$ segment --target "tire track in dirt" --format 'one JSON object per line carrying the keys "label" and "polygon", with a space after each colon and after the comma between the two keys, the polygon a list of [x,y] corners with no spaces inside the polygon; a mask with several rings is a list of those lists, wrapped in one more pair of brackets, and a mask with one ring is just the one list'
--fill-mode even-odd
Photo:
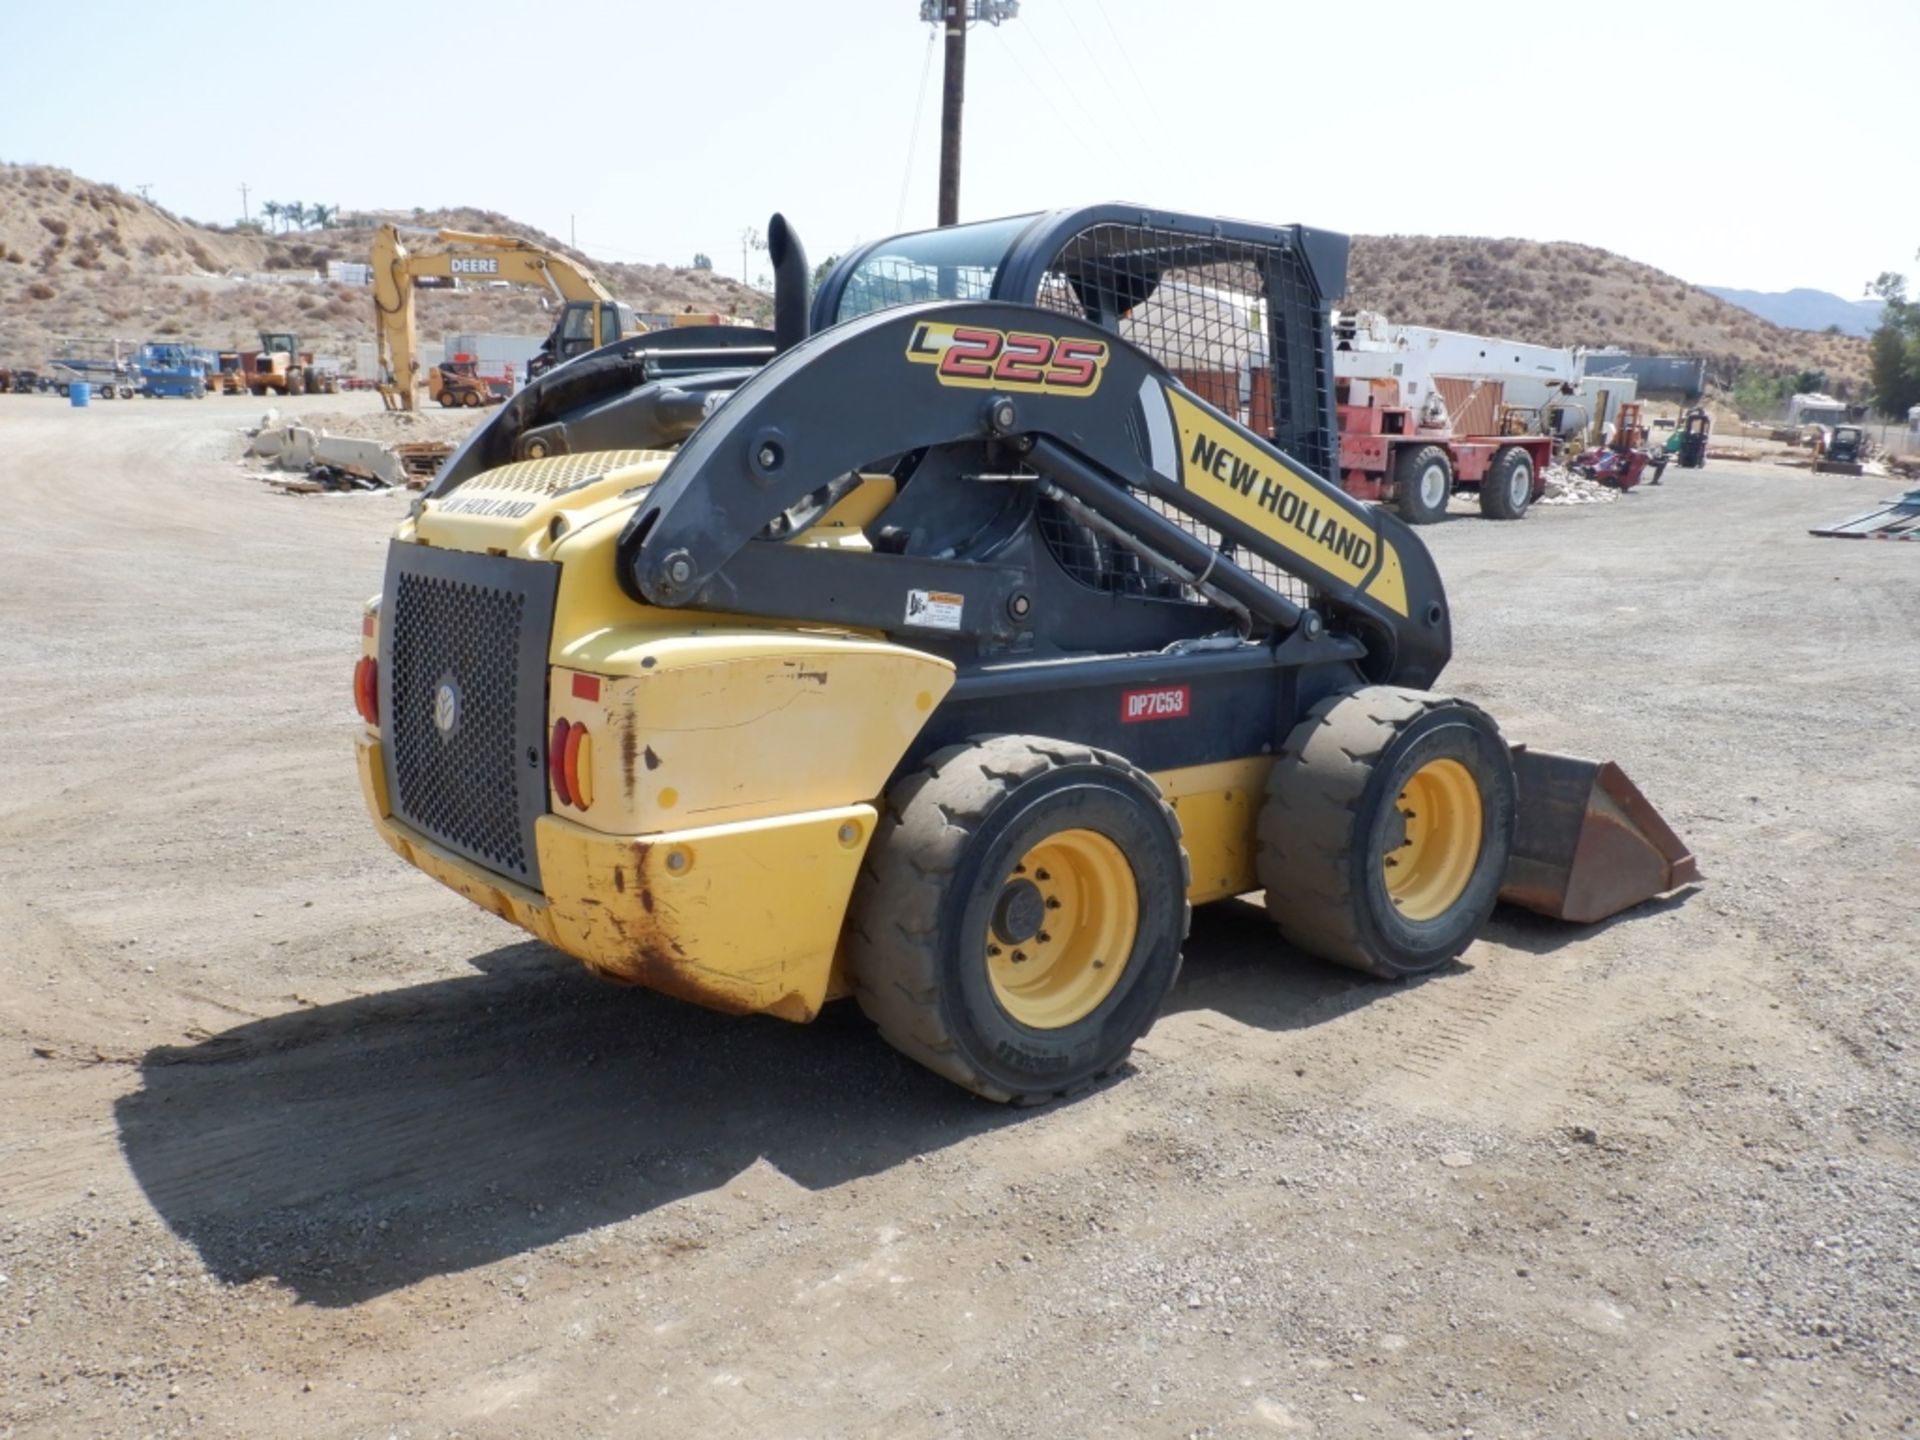
{"label": "tire track in dirt", "polygon": [[1634,988],[1569,973],[1534,955],[1483,945],[1471,954],[1473,972],[1419,985],[1409,992],[1396,1018],[1403,1028],[1397,1057],[1368,1088],[1368,1098],[1406,1108],[1477,1119],[1506,1128],[1543,1129],[1583,1108],[1579,1093],[1592,1066],[1605,1063],[1612,1036],[1638,1023],[1645,1008],[1644,994]]}

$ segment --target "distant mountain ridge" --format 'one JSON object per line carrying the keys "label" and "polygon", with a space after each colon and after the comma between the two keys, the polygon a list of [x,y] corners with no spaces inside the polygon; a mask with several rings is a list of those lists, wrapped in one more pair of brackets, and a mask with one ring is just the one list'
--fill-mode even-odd
{"label": "distant mountain ridge", "polygon": [[1665,272],[1594,247],[1572,243],[1477,237],[1354,236],[1343,308],[1375,310],[1395,321],[1558,346],[1619,346],[1638,354],[1699,356],[1707,360],[1709,381],[1729,387],[1746,368],[1781,374],[1807,370],[1824,371],[1835,394],[1855,394],[1866,383],[1867,347],[1859,336],[1786,328]]}
{"label": "distant mountain ridge", "polygon": [[1780,292],[1766,292],[1705,285],[1701,289],[1783,327],[1822,332],[1835,325],[1845,334],[1865,337],[1878,325],[1882,306],[1879,300],[1849,300],[1826,291],[1802,287]]}
{"label": "distant mountain ridge", "polygon": [[[129,194],[52,167],[0,163],[0,364],[37,366],[68,336],[185,339],[226,348],[248,348],[260,330],[293,331],[319,352],[347,356],[374,337],[371,298],[366,288],[319,279],[329,261],[366,261],[375,226],[383,220],[525,236],[551,249],[576,255],[558,240],[495,212],[467,209],[340,213],[328,228],[266,233],[196,224]],[[1358,236],[1354,238],[1345,305],[1381,311],[1392,320],[1561,346],[1622,346],[1637,353],[1701,355],[1714,382],[1730,386],[1743,370],[1826,372],[1833,393],[1849,396],[1865,384],[1867,346],[1858,336],[1784,328],[1663,272],[1589,246],[1480,237]],[[772,298],[710,269],[589,261],[613,293],[643,311],[769,315]],[[546,298],[529,287],[487,287],[423,295],[418,321],[425,342],[466,333],[544,334],[553,321]]]}

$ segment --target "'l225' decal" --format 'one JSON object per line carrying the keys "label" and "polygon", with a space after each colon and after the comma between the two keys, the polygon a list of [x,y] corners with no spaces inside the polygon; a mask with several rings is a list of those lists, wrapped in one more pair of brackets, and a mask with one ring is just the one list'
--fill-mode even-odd
{"label": "'l225' decal", "polygon": [[1097,388],[1110,353],[1106,341],[1083,338],[1062,338],[1034,332],[1008,331],[962,324],[925,322],[915,325],[905,353],[910,362],[934,366],[938,382],[946,386],[1074,396],[1092,395]]}

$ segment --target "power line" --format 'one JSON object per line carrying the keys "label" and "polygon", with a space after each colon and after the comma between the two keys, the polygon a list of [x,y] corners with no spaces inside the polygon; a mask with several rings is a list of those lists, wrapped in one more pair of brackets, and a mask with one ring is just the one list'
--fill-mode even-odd
{"label": "power line", "polygon": [[896,231],[903,229],[910,181],[917,148],[917,138],[923,114],[927,85],[938,32],[930,27],[925,52],[908,147],[904,166],[895,226]]}
{"label": "power line", "polygon": [[1146,83],[1133,63],[1130,53],[1108,13],[1102,0],[1094,0],[1095,5],[1134,79],[1140,94],[1147,102],[1157,123],[1162,123],[1153,91]]}
{"label": "power line", "polygon": [[1073,30],[1092,67],[1116,103],[1117,110],[1126,116],[1131,126],[1143,141],[1149,138],[1143,128],[1137,106],[1131,104],[1114,83],[1107,66],[1103,65],[1075,18],[1067,0],[1059,0],[1059,8]]}
{"label": "power line", "polygon": [[1037,83],[1009,43],[1002,39],[998,42],[1031,91],[1038,93],[1064,129],[1071,135],[1075,143],[1083,149],[1089,148],[1085,137],[1055,102],[1049,89]]}
{"label": "power line", "polygon": [[[1059,87],[1064,89],[1068,100],[1080,114],[1089,116],[1092,112],[1073,87],[1068,70],[1056,61],[1035,29],[1027,26],[1024,31],[1039,53],[1044,67],[1058,77]],[[1111,158],[1123,170],[1128,169],[1129,163],[1104,128],[1095,125],[1094,133]],[[1058,116],[1061,112],[1054,103],[1052,94],[1053,86],[1035,86]],[[1067,127],[1079,136],[1079,129],[1069,123]],[[1034,83],[1029,76],[1029,85]]]}

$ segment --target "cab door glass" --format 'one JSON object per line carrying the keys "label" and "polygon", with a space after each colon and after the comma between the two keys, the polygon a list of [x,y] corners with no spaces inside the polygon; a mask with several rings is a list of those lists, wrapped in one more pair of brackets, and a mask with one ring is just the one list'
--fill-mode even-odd
{"label": "cab door glass", "polygon": [[594,308],[590,302],[577,302],[568,306],[562,321],[562,354],[566,359],[593,349],[592,327]]}

